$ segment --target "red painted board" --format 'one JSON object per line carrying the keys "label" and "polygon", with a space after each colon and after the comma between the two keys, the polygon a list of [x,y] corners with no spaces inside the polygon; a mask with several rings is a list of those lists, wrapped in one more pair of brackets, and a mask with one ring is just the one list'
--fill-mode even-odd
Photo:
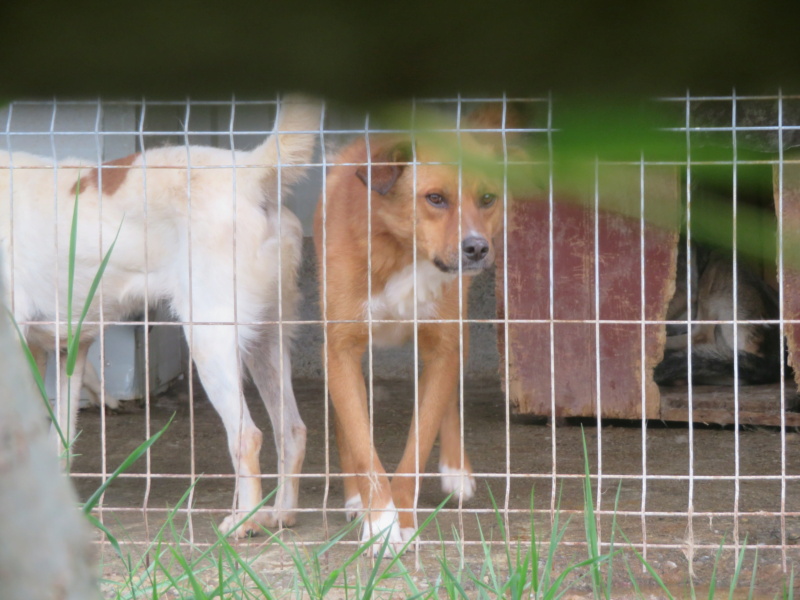
{"label": "red painted board", "polygon": [[[659,416],[658,388],[652,381],[652,370],[663,354],[664,325],[642,325],[642,298],[645,320],[663,320],[673,291],[680,196],[676,169],[664,167],[612,167],[599,171],[597,187],[579,198],[556,197],[552,204],[552,254],[550,250],[551,206],[545,196],[516,202],[509,216],[508,243],[508,324],[500,326],[500,351],[505,356],[505,327],[508,335],[509,393],[514,411],[525,415],[592,416],[598,413],[611,418],[641,418],[643,406],[648,418]],[[504,266],[501,261],[497,275],[498,314],[504,318]],[[641,193],[644,193],[646,220],[641,218]],[[642,342],[644,338],[644,387],[642,383]],[[642,266],[642,238],[644,242],[644,270]]]}

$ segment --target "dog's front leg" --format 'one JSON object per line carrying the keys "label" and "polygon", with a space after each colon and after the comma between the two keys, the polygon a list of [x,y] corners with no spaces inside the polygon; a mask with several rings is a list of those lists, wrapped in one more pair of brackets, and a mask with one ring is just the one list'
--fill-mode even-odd
{"label": "dog's front leg", "polygon": [[[390,547],[396,552],[402,548],[403,543],[397,519],[397,511],[393,502],[389,480],[371,441],[369,417],[366,398],[366,389],[361,369],[360,358],[364,350],[364,343],[359,343],[344,347],[331,341],[328,350],[328,371],[330,395],[336,412],[337,426],[337,440],[343,462],[343,468],[355,473],[357,487],[366,513],[362,533],[362,541],[366,541],[379,534],[384,534],[373,544],[372,553],[378,553],[385,535],[388,535]],[[332,332],[328,339],[335,340],[337,336]]]}
{"label": "dog's front leg", "polygon": [[[448,404],[443,417],[440,432],[440,447],[439,470],[442,476],[441,483],[442,489],[445,494],[453,494],[456,499],[470,500],[474,494],[476,486],[472,473],[472,468],[465,449],[462,457],[462,437],[459,404],[458,385],[455,386],[452,399]],[[463,327],[463,365],[467,364],[469,352],[469,327]],[[457,335],[458,331],[454,329],[453,336]],[[464,296],[467,296],[466,290]]]}
{"label": "dog's front leg", "polygon": [[400,514],[401,529],[407,537],[414,531],[415,521],[413,509],[415,501],[415,484],[414,475],[425,466],[445,415],[453,403],[458,382],[459,366],[459,355],[457,331],[452,325],[434,325],[420,330],[420,352],[424,365],[420,388],[421,396],[409,433],[404,453],[392,482],[392,495]]}
{"label": "dog's front leg", "polygon": [[442,420],[440,431],[440,447],[439,470],[442,476],[441,484],[444,494],[453,494],[454,499],[469,500],[474,496],[476,485],[473,475],[472,467],[465,448],[462,457],[461,432],[458,394],[456,389],[453,395],[453,399],[449,402]]}

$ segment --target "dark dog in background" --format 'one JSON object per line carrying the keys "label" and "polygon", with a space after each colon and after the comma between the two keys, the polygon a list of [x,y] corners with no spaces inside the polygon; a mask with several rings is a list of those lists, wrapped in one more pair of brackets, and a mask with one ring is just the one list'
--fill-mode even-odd
{"label": "dark dog in background", "polygon": [[[738,355],[738,380],[743,384],[762,384],[778,382],[781,378],[781,357],[784,347],[779,326],[774,323],[755,323],[751,321],[773,321],[779,318],[778,294],[739,258],[736,265],[736,304],[737,334],[734,338],[734,266],[731,254],[692,243],[689,274],[691,289],[691,305],[687,291],[687,273],[686,244],[684,239],[679,245],[675,293],[668,307],[667,320],[684,323],[668,323],[664,359],[654,370],[654,380],[662,386],[688,381],[689,350],[689,333],[686,321],[691,311],[691,379],[694,384],[732,385],[735,373],[734,356]],[[708,321],[728,321],[725,323],[703,323]]]}

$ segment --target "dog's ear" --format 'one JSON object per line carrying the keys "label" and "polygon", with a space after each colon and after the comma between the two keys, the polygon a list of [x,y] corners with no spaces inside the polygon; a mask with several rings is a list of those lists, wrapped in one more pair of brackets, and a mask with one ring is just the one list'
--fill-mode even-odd
{"label": "dog's ear", "polygon": [[412,155],[411,144],[407,141],[402,141],[373,152],[370,165],[361,165],[356,172],[357,177],[367,186],[381,195],[386,195],[391,189],[401,174],[406,165],[411,159]]}
{"label": "dog's ear", "polygon": [[510,102],[487,102],[481,104],[464,117],[464,127],[470,129],[487,130],[483,132],[477,132],[473,134],[480,143],[491,146],[500,152],[503,143],[502,132],[505,132],[506,143],[512,145],[518,144],[520,140],[520,135],[518,131],[514,131],[522,128],[525,121],[521,104]]}
{"label": "dog's ear", "polygon": [[507,102],[504,107],[503,102],[488,102],[480,104],[477,108],[470,111],[464,118],[465,123],[471,128],[478,129],[501,129],[504,127],[507,129],[516,129],[521,127],[522,120],[521,107],[517,103]]}

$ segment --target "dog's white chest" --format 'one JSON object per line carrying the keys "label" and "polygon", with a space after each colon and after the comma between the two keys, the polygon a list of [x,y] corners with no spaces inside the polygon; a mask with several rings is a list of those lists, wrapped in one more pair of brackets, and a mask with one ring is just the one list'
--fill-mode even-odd
{"label": "dog's white chest", "polygon": [[[373,341],[376,345],[389,346],[401,344],[409,338],[413,331],[413,321],[415,317],[422,320],[436,318],[438,303],[442,296],[444,287],[458,276],[442,272],[429,261],[417,261],[416,270],[416,291],[414,285],[414,264],[409,265],[391,276],[381,292],[372,296],[368,306],[371,310],[372,320],[389,320],[406,321],[395,323],[373,323]],[[370,317],[369,312],[365,306],[365,318]],[[415,290],[416,292],[416,316],[414,312]]]}

